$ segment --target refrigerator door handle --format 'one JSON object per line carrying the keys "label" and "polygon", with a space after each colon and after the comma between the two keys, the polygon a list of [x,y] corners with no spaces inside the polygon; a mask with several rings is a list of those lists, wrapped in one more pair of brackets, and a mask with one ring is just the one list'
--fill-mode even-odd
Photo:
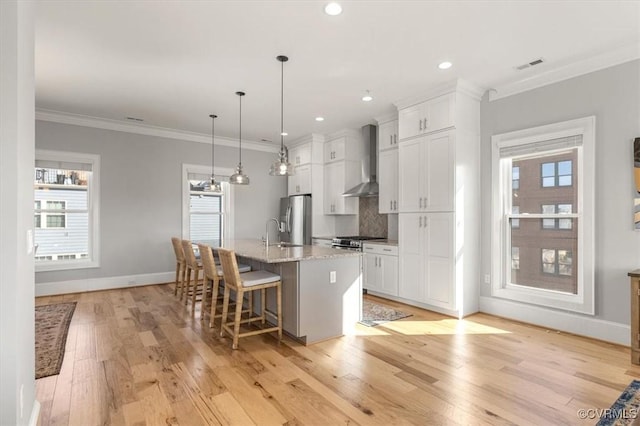
{"label": "refrigerator door handle", "polygon": [[286,215],[286,232],[291,232],[291,205],[287,206]]}

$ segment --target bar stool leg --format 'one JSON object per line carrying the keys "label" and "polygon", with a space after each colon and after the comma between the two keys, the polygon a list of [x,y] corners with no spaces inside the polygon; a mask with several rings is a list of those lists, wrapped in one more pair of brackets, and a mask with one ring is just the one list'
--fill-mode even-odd
{"label": "bar stool leg", "polygon": [[[198,287],[199,275],[199,269],[195,269],[194,272],[195,279],[194,280],[192,294],[192,316],[196,315],[195,314],[195,310],[197,291]],[[203,289],[203,297],[204,295],[204,287]]]}
{"label": "bar stool leg", "polygon": [[282,296],[281,283],[280,283],[276,286],[277,304],[277,310],[278,332],[278,343],[280,343],[282,339],[282,308],[281,304]]}
{"label": "bar stool leg", "polygon": [[187,305],[189,300],[189,292],[191,285],[191,270],[192,269],[187,266],[185,267],[186,273],[185,272],[186,278],[186,286],[185,290],[184,299],[185,305]]}
{"label": "bar stool leg", "polygon": [[179,278],[181,267],[181,266],[180,262],[177,262],[176,269],[175,285],[174,290],[174,296],[177,295],[179,284]]}
{"label": "bar stool leg", "polygon": [[266,313],[266,291],[265,289],[261,289],[261,317],[260,315],[261,320],[261,324],[265,325]]}
{"label": "bar stool leg", "polygon": [[241,302],[236,304],[235,315],[234,319],[233,340],[232,349],[238,349],[238,343],[240,331],[240,324],[242,312],[242,308],[243,292],[238,290],[237,299]]}
{"label": "bar stool leg", "polygon": [[230,291],[229,287],[225,286],[223,300],[223,309],[221,321],[220,336],[224,338],[224,329],[225,323],[227,320],[228,313],[229,295]]}
{"label": "bar stool leg", "polygon": [[214,327],[216,309],[217,307],[217,301],[219,289],[219,280],[213,280],[213,288],[212,293],[211,310],[209,327],[212,328]]}

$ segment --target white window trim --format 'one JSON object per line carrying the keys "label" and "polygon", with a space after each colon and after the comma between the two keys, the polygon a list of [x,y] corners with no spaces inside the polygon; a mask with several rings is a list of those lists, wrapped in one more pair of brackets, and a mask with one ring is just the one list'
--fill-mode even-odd
{"label": "white window trim", "polygon": [[[189,207],[190,193],[188,182],[188,177],[189,173],[202,174],[211,175],[211,166],[196,165],[183,163],[182,168],[182,239],[189,239],[190,233]],[[223,231],[224,240],[232,240],[234,237],[234,229],[233,210],[234,196],[233,185],[229,185],[229,190],[223,192],[223,206],[224,210]],[[214,174],[217,176],[229,176],[235,173],[233,169],[214,167]]]}
{"label": "white window trim", "polygon": [[[492,296],[553,308],[593,315],[595,314],[594,263],[595,242],[594,234],[595,226],[595,115],[583,118],[492,136],[492,285]],[[578,291],[576,295],[506,284],[511,275],[511,264],[507,265],[505,251],[510,249],[507,239],[509,223],[505,223],[502,208],[505,204],[505,195],[503,189],[507,184],[503,180],[511,180],[510,171],[500,169],[500,148],[533,143],[582,134],[582,148],[579,152],[577,181],[580,192],[576,209],[582,216],[578,228]]]}
{"label": "white window trim", "polygon": [[37,149],[35,152],[35,158],[39,160],[46,160],[64,162],[89,163],[92,167],[91,180],[88,184],[89,191],[88,192],[89,232],[88,239],[89,257],[85,259],[65,261],[43,261],[35,262],[35,271],[38,272],[95,268],[100,267],[100,159],[100,155],[62,151],[45,150]]}

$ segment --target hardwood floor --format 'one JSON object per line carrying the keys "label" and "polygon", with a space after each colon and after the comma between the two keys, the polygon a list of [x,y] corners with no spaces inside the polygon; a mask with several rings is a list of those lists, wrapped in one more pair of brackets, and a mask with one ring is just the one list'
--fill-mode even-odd
{"label": "hardwood floor", "polygon": [[580,420],[578,409],[609,408],[630,381],[640,376],[640,367],[631,364],[628,348],[544,329],[480,313],[460,321],[438,314],[388,301],[391,305],[414,314],[409,318],[375,327],[358,326],[358,335],[341,337],[306,347],[285,337],[279,346],[273,336],[254,336],[241,339],[239,351],[232,351],[230,337],[221,338],[199,320],[199,311],[193,320],[190,309],[177,301],[170,284],[40,298],[36,299],[37,305],[63,301],[78,301],[71,325],[61,374],[36,380],[37,398],[41,404],[40,425],[207,425],[230,424],[238,425],[437,424],[532,425],[571,424],[595,424],[594,419]]}

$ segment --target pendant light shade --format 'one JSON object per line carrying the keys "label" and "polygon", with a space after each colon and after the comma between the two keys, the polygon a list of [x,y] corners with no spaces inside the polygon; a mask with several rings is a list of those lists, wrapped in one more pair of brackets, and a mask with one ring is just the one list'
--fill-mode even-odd
{"label": "pendant light shade", "polygon": [[212,154],[212,160],[210,184],[210,190],[214,192],[222,192],[220,182],[216,181],[214,174],[214,149],[215,127],[215,118],[217,118],[217,115],[213,114],[209,115],[212,120],[212,148],[211,146]]}
{"label": "pendant light shade", "polygon": [[246,93],[239,91],[235,93],[239,98],[239,161],[238,165],[234,174],[230,176],[230,183],[232,184],[245,185],[249,184],[249,177],[243,173],[241,158],[241,147],[242,139],[241,135],[242,125],[242,98]]}
{"label": "pendant light shade", "polygon": [[270,175],[275,176],[290,176],[294,174],[293,168],[288,161],[288,152],[284,146],[284,138],[285,134],[283,126],[284,82],[284,62],[288,61],[288,57],[281,55],[276,58],[281,64],[281,130],[280,134],[281,140],[281,145],[277,160],[271,165],[270,171]]}

